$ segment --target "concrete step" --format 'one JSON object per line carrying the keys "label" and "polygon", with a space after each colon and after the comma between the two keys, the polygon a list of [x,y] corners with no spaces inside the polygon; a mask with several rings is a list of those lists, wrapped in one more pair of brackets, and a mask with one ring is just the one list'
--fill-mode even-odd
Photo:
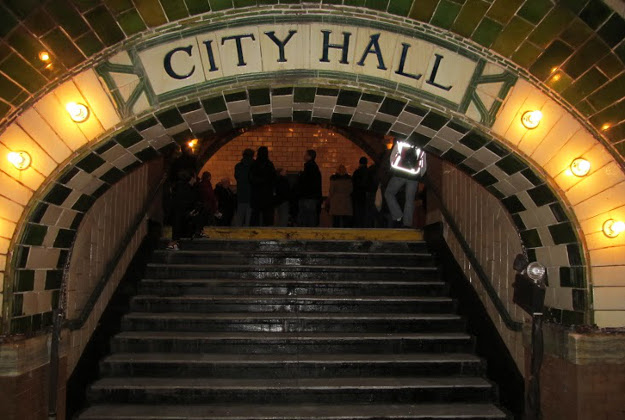
{"label": "concrete step", "polygon": [[186,353],[272,354],[325,353],[389,354],[425,352],[427,353],[472,352],[474,348],[473,337],[463,332],[397,333],[356,333],[344,332],[336,333],[328,332],[304,333],[240,332],[215,332],[147,331],[126,331],[116,335],[111,342],[111,352],[133,353],[137,352],[154,353],[163,352]]}
{"label": "concrete step", "polygon": [[306,295],[324,296],[329,295],[352,296],[443,296],[448,294],[448,284],[442,281],[423,281],[419,282],[409,281],[359,280],[338,280],[328,281],[320,279],[305,280],[301,279],[269,279],[265,280],[241,279],[143,279],[140,283],[140,294],[167,296],[194,295],[270,295],[278,296],[289,295],[293,296]]}
{"label": "concrete step", "polygon": [[256,378],[264,378],[268,379],[291,378],[383,376],[421,376],[430,374],[440,376],[480,375],[484,373],[485,363],[475,355],[462,353],[349,354],[263,354],[257,355],[194,353],[117,353],[105,358],[101,363],[100,373],[104,376],[163,377]]}
{"label": "concrete step", "polygon": [[[283,240],[233,240],[203,239],[181,240],[179,244],[181,250],[222,251],[254,251],[277,252],[291,251],[318,252],[405,252],[409,253],[418,252],[428,252],[427,245],[424,241],[386,241],[364,240]],[[163,241],[163,247],[167,243]]]}
{"label": "concrete step", "polygon": [[413,420],[465,419],[470,420],[503,420],[507,418],[505,413],[493,404],[456,403],[452,404],[339,404],[335,405],[323,404],[295,404],[289,405],[263,404],[253,405],[247,404],[225,405],[125,405],[102,404],[90,407],[79,416],[80,420],[155,420],[159,419],[176,420],[287,420],[297,419],[304,420],[378,420],[382,419]]}
{"label": "concrete step", "polygon": [[313,313],[354,313],[358,312],[373,313],[447,313],[455,311],[455,303],[451,298],[445,297],[391,296],[314,296],[309,295],[291,296],[258,295],[236,296],[212,295],[204,296],[199,295],[187,296],[167,296],[139,295],[132,299],[131,310],[139,312],[199,312],[204,313],[227,312],[262,312]]}
{"label": "concrete step", "polygon": [[132,312],[123,317],[122,328],[127,331],[151,331],[224,332],[350,332],[385,332],[389,333],[410,332],[455,332],[463,330],[465,326],[464,320],[456,314],[419,314],[339,313],[249,312],[239,313],[195,313],[173,312],[154,313],[148,312]]}
{"label": "concrete step", "polygon": [[421,266],[433,266],[435,262],[430,253],[394,252],[354,252],[334,251],[330,252],[322,251],[248,251],[236,250],[232,251],[220,250],[203,251],[199,250],[181,250],[175,251],[159,250],[154,252],[152,262],[156,263],[177,264],[230,265],[279,265],[283,264],[290,265],[346,265],[369,266],[387,266],[391,265],[408,267]]}
{"label": "concrete step", "polygon": [[317,403],[333,404],[338,403],[430,403],[470,401],[476,403],[489,402],[496,394],[493,384],[483,378],[467,376],[388,377],[268,379],[186,378],[164,378],[132,377],[107,377],[98,380],[89,387],[88,393],[90,401],[100,403],[108,402],[125,403],[160,404],[175,403],[203,404],[218,403],[239,403],[243,401],[250,404]]}
{"label": "concrete step", "polygon": [[149,263],[146,268],[146,277],[154,279],[175,279],[179,278],[194,279],[198,278],[247,279],[290,279],[295,277],[299,279],[315,279],[322,278],[326,280],[427,280],[440,280],[438,271],[436,267],[355,266],[335,265],[250,265],[246,266],[232,265],[178,264],[173,265],[161,263]]}

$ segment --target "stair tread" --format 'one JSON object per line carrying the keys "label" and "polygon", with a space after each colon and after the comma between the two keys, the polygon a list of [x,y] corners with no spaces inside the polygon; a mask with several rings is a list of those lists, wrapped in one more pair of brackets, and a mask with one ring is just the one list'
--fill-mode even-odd
{"label": "stair tread", "polygon": [[446,285],[446,281],[426,280],[417,282],[413,281],[391,280],[346,280],[342,281],[334,280],[326,280],[320,279],[316,280],[306,279],[223,279],[219,278],[211,279],[201,278],[159,279],[143,278],[141,282],[181,283],[214,283],[219,284],[224,283],[238,285],[247,283],[254,284],[258,283],[265,284],[295,284],[320,285],[383,285],[387,286],[396,285]]}
{"label": "stair tread", "polygon": [[152,294],[136,295],[133,299],[140,300],[145,300],[149,299],[160,300],[181,300],[190,301],[194,300],[201,301],[243,301],[247,302],[270,301],[322,301],[375,302],[450,302],[454,299],[448,297],[412,296],[382,296],[378,295],[372,296],[355,296],[333,295],[291,295],[287,296],[281,295],[263,295],[259,294],[247,295],[202,295],[198,294],[179,296],[163,296]]}
{"label": "stair tread", "polygon": [[329,271],[338,269],[385,270],[416,271],[437,271],[439,267],[431,266],[383,266],[361,265],[324,265],[312,264],[308,265],[300,264],[295,264],[291,265],[287,264],[252,264],[248,265],[230,264],[206,264],[186,263],[182,264],[174,263],[148,263],[146,267],[153,267],[157,268],[162,267],[189,268],[226,268],[235,271],[248,271],[253,267],[256,271],[260,268],[282,270],[286,268],[312,268]]}
{"label": "stair tread", "polygon": [[261,363],[375,363],[401,362],[440,363],[467,362],[481,362],[480,358],[472,354],[464,353],[407,353],[373,354],[351,354],[347,353],[327,354],[242,354],[198,353],[115,353],[105,358],[104,362],[111,363],[129,362],[138,363],[215,363],[240,364]]}
{"label": "stair tread", "polygon": [[219,312],[210,313],[192,312],[131,312],[124,316],[129,319],[179,319],[192,320],[203,319],[212,320],[223,319],[227,320],[248,319],[323,319],[346,320],[370,320],[374,319],[393,320],[413,320],[417,319],[422,320],[454,320],[461,319],[461,316],[454,314],[406,313],[371,313],[369,314],[357,312],[353,313],[338,313],[284,312],[229,312],[225,313]]}
{"label": "stair tread", "polygon": [[427,339],[432,340],[455,339],[471,339],[469,334],[457,332],[439,333],[358,333],[339,332],[337,333],[327,332],[313,333],[267,332],[188,332],[166,331],[125,331],[117,334],[116,337],[123,338],[171,338],[194,339],[239,340],[274,340],[278,339],[283,340],[298,340],[302,341],[311,340],[327,340],[382,339],[386,340],[393,339]]}
{"label": "stair tread", "polygon": [[197,254],[226,255],[231,255],[238,256],[243,255],[248,256],[251,254],[259,254],[271,256],[283,257],[293,255],[332,256],[340,255],[353,256],[361,256],[367,258],[374,256],[401,256],[399,257],[409,256],[432,257],[432,254],[428,252],[413,252],[409,251],[405,252],[355,251],[317,251],[295,250],[188,250],[182,249],[174,251],[163,249],[161,250],[155,250],[155,253],[171,255]]}
{"label": "stair tread", "polygon": [[298,418],[299,419],[353,419],[408,418],[412,419],[437,417],[458,419],[485,418],[504,419],[506,414],[493,404],[478,404],[452,403],[450,404],[370,404],[366,405],[346,404],[335,405],[315,404],[303,404],[281,405],[270,404],[248,405],[118,405],[111,404],[94,405],[81,414],[80,419],[121,418],[134,418],[138,419],[161,418],[189,418],[232,419],[266,419],[277,420]]}
{"label": "stair tread", "polygon": [[225,390],[232,389],[265,390],[314,389],[318,390],[329,389],[367,389],[430,388],[468,387],[479,388],[492,388],[492,384],[484,378],[475,376],[456,376],[396,377],[356,377],[302,378],[263,379],[188,377],[108,377],[99,379],[92,384],[92,389],[134,389],[138,388],[146,390],[169,389],[173,388],[216,389]]}

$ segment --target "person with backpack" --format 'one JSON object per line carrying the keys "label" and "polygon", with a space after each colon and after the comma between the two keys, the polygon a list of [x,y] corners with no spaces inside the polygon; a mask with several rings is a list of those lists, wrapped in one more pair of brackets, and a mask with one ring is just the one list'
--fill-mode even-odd
{"label": "person with backpack", "polygon": [[252,208],[251,223],[252,226],[272,226],[274,222],[274,191],[276,176],[276,171],[272,162],[269,158],[268,148],[265,146],[258,147],[256,160],[252,164],[250,168],[249,175],[251,190],[251,210]]}
{"label": "person with backpack", "polygon": [[[413,223],[414,203],[419,184],[427,169],[425,152],[420,147],[405,140],[400,141],[396,141],[390,154],[390,169],[392,176],[388,183],[384,195],[390,212],[392,227],[397,228],[411,228]],[[400,206],[397,199],[397,195],[403,186],[405,189],[405,198],[403,210]]]}
{"label": "person with backpack", "polygon": [[299,211],[298,215],[299,221],[299,225],[305,227],[316,227],[319,223],[319,216],[322,194],[322,179],[320,170],[316,162],[316,154],[315,150],[307,150],[304,156],[304,169],[300,174],[298,183],[299,193]]}

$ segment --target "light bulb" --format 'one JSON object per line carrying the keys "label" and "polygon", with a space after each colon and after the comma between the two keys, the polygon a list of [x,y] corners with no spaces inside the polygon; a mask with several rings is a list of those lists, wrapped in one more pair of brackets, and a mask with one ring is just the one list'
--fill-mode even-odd
{"label": "light bulb", "polygon": [[70,102],[66,104],[66,109],[69,114],[71,119],[76,122],[79,123],[83,122],[87,120],[89,116],[89,110],[87,106],[83,104],[74,102]]}
{"label": "light bulb", "polygon": [[536,128],[539,124],[543,116],[542,112],[538,110],[531,111],[527,111],[522,114],[521,121],[524,127],[528,129],[532,129]]}
{"label": "light bulb", "polygon": [[38,55],[39,59],[44,62],[48,62],[50,60],[50,56],[48,52],[46,51],[41,51]]}
{"label": "light bulb", "polygon": [[32,161],[31,156],[27,152],[23,151],[12,151],[7,156],[8,161],[18,170],[23,170],[27,169],[30,165]]}
{"label": "light bulb", "polygon": [[546,268],[541,264],[535,261],[530,263],[529,263],[526,269],[527,271],[527,276],[531,279],[535,281],[539,281],[543,279],[545,275],[546,271]]}
{"label": "light bulb", "polygon": [[572,161],[570,167],[571,171],[575,176],[580,177],[584,177],[590,172],[591,166],[590,162],[588,160],[581,158],[577,158]]}
{"label": "light bulb", "polygon": [[603,232],[606,236],[610,238],[614,238],[618,236],[621,232],[625,231],[625,222],[612,219],[609,219],[604,222],[603,227]]}

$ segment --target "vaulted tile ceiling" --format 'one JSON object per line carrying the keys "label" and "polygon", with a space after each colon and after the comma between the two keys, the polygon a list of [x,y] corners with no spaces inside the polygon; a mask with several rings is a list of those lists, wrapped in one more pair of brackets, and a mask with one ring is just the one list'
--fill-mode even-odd
{"label": "vaulted tile ceiling", "polygon": [[[625,20],[600,0],[565,0],[553,2],[549,0],[326,0],[310,0],[305,2],[364,7],[407,17],[451,31],[491,49],[507,58],[560,94],[594,125],[625,157]],[[210,12],[223,12],[233,8],[300,3],[295,0],[2,0],[0,11],[0,120],[9,117],[32,96],[73,68],[127,38],[140,37],[142,33],[160,25]],[[50,51],[52,66],[39,59],[40,51]]]}

